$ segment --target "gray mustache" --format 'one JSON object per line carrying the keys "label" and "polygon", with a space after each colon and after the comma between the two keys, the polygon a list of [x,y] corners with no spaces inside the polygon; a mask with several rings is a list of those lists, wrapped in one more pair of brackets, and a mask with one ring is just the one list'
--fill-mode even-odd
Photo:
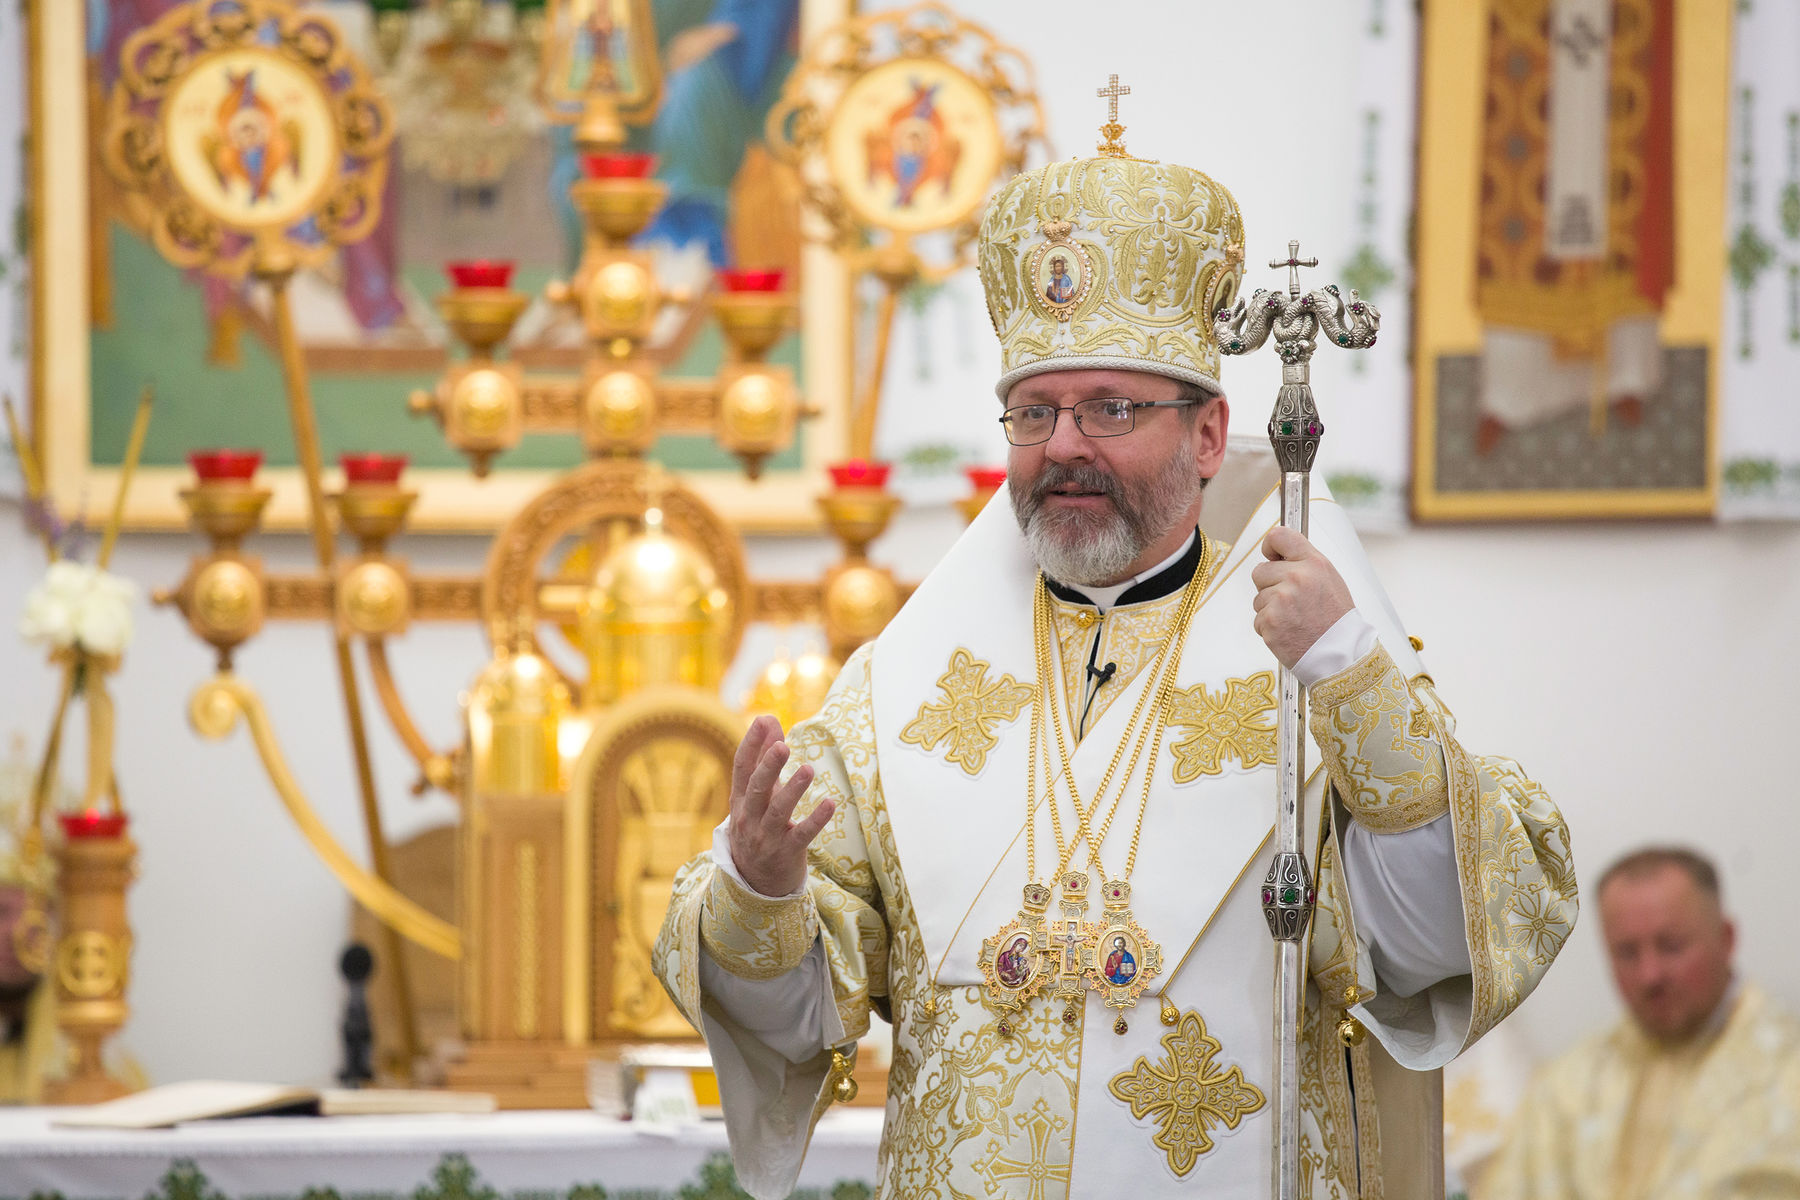
{"label": "gray mustache", "polygon": [[1030,498],[1034,510],[1050,492],[1057,487],[1070,486],[1079,490],[1095,492],[1105,495],[1117,505],[1123,498],[1119,481],[1110,473],[1089,464],[1047,464],[1032,487]]}

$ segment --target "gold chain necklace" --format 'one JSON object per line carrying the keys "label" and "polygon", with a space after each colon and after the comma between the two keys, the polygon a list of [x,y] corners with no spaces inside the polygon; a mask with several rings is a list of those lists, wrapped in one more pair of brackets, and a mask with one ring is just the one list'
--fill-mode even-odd
{"label": "gold chain necklace", "polygon": [[[1216,566],[1213,544],[1200,533],[1202,554],[1177,609],[1174,626],[1148,668],[1149,675],[1118,746],[1090,802],[1084,805],[1072,769],[1058,701],[1052,694],[1051,606],[1046,582],[1039,574],[1033,616],[1039,690],[1032,714],[1027,779],[1027,881],[1019,914],[983,942],[980,962],[988,1004],[999,1011],[999,1033],[1010,1037],[1012,1016],[1048,986],[1064,1004],[1063,1021],[1072,1026],[1079,1018],[1083,984],[1103,994],[1108,1007],[1130,1008],[1160,968],[1161,949],[1131,917],[1128,880],[1134,868],[1152,781],[1189,621]],[[1147,743],[1152,747],[1141,790],[1139,808],[1123,877],[1108,880],[1099,853]],[[1062,920],[1045,920],[1053,890],[1036,874],[1035,817],[1040,751],[1059,863],[1052,879],[1060,882]],[[1076,837],[1065,840],[1055,785],[1057,775],[1041,725],[1048,707],[1061,773],[1077,818]],[[1095,875],[1101,878],[1104,914],[1099,922],[1086,922],[1088,876],[1067,870],[1077,848],[1085,842]],[[1097,831],[1092,824],[1123,761],[1127,766]],[[1118,1034],[1127,1031],[1123,1014],[1113,1025]],[[1154,694],[1149,719],[1140,722]]]}

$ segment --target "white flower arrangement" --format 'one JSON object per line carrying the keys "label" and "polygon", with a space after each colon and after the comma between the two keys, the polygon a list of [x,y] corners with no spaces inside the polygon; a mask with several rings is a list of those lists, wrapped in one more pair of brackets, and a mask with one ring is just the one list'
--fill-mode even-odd
{"label": "white flower arrangement", "polygon": [[19,630],[27,640],[59,650],[79,649],[93,655],[114,656],[121,654],[133,635],[132,604],[139,592],[136,583],[90,565],[61,559],[50,565],[42,581],[29,593]]}

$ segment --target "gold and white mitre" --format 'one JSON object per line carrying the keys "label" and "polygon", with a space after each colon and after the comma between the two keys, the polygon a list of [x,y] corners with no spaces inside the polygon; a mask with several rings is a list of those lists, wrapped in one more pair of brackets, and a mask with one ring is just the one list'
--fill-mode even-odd
{"label": "gold and white mitre", "polygon": [[1205,174],[1189,167],[1130,158],[1111,136],[1097,157],[1063,160],[1015,177],[994,195],[979,231],[979,267],[991,319],[1001,344],[1003,370],[996,390],[1002,400],[1017,381],[1045,371],[1091,368],[1142,369],[1218,392],[1220,355],[1211,314],[1235,302],[1245,257],[1241,212],[1230,191]]}

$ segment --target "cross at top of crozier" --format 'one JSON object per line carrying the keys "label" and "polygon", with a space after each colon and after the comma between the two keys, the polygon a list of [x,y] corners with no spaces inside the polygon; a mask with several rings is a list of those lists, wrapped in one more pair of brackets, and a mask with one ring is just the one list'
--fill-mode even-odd
{"label": "cross at top of crozier", "polygon": [[1298,240],[1289,240],[1289,256],[1285,259],[1272,259],[1269,263],[1270,268],[1275,269],[1286,267],[1290,272],[1289,290],[1291,296],[1298,297],[1301,293],[1298,271],[1300,267],[1317,267],[1320,261],[1315,257],[1302,259],[1298,257],[1299,245]]}

